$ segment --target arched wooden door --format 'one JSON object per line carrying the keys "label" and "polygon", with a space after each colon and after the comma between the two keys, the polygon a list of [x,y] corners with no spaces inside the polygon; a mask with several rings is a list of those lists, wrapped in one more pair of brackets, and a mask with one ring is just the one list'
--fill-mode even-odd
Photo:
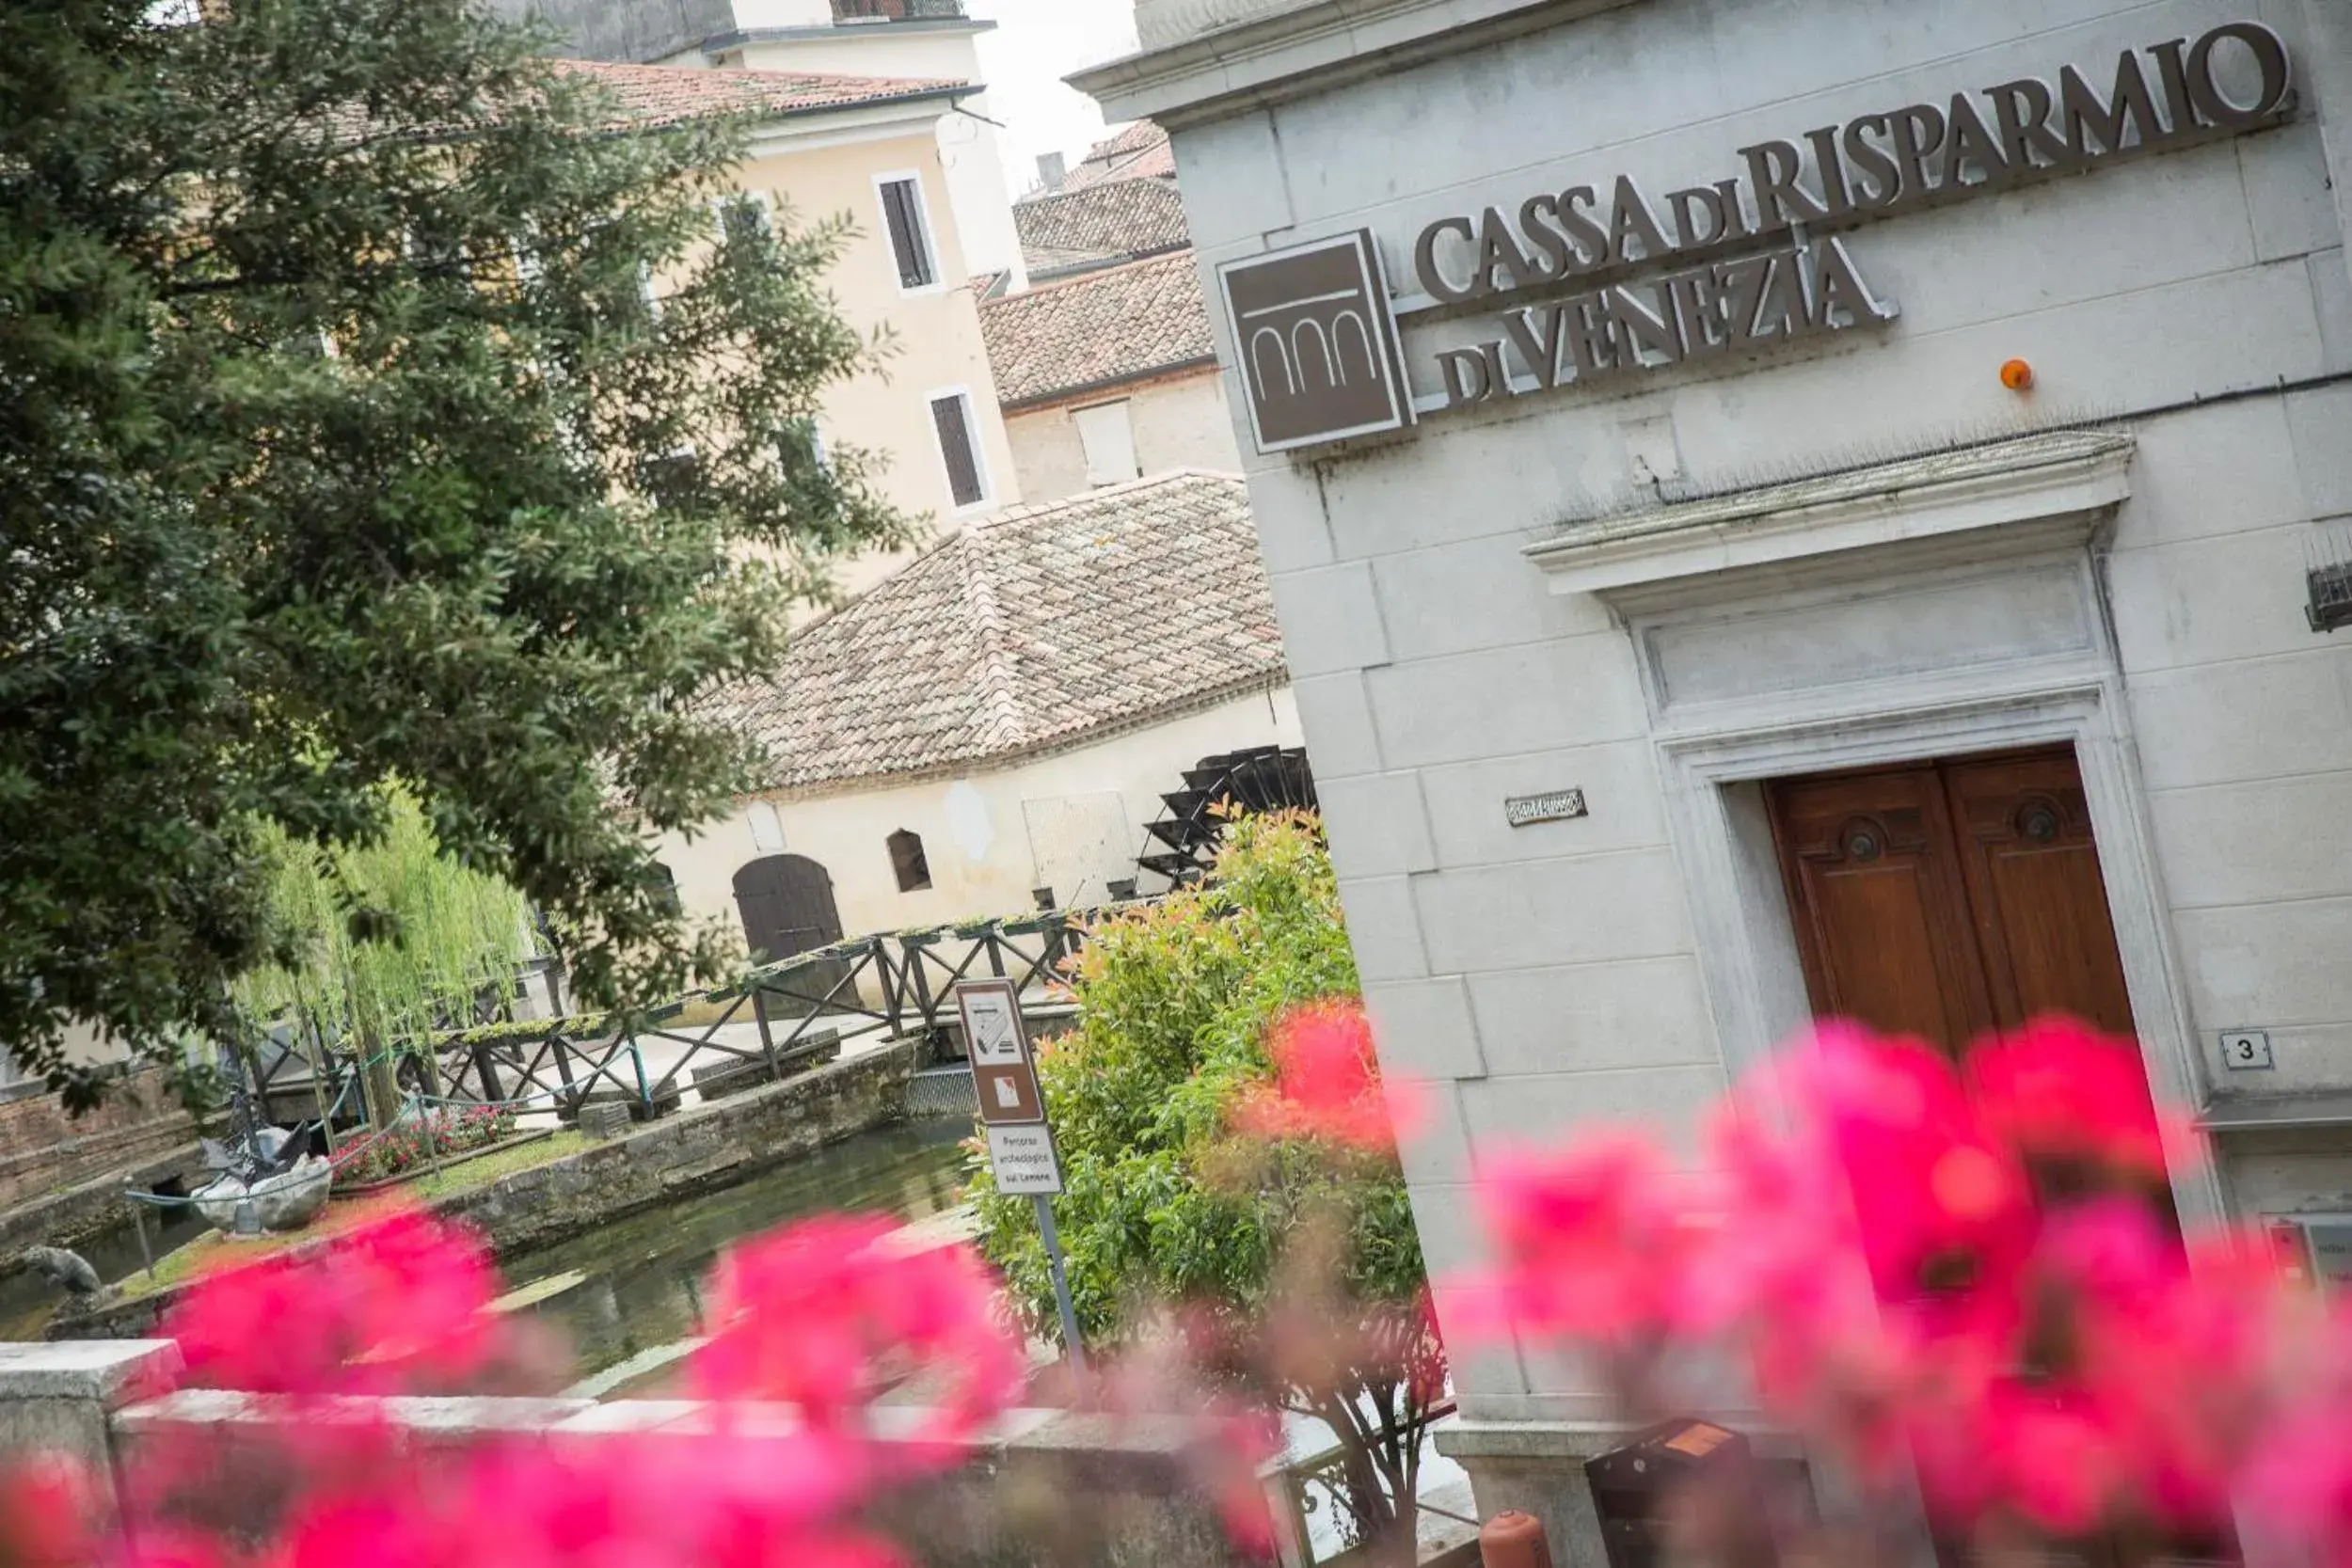
{"label": "arched wooden door", "polygon": [[771,962],[838,941],[843,936],[830,875],[820,863],[804,856],[786,854],[768,857],[744,864],[734,877],[734,889],[750,949],[756,962]]}

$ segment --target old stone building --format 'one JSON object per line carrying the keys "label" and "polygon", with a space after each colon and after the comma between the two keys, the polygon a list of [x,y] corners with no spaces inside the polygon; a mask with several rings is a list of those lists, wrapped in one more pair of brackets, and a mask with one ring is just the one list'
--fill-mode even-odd
{"label": "old stone building", "polygon": [[[1861,0],[1142,0],[1143,54],[1080,75],[1112,118],[1152,116],[1169,131],[1288,655],[1385,1062],[1438,1085],[1440,1115],[1406,1158],[1422,1236],[1439,1278],[1478,1258],[1470,1187],[1486,1152],[1629,1119],[1682,1133],[1737,1073],[1818,1014],[1851,1014],[1963,1049],[1979,1030],[2060,1008],[2137,1036],[2155,1090],[2200,1113],[2218,1160],[2175,1159],[2174,1196],[2185,1216],[2288,1219],[2332,1273],[2352,1194],[2352,655],[2344,637],[2352,510],[2352,13],[2335,0],[2046,0],[1894,8]],[[1598,1560],[1572,1459],[1613,1440],[1606,1403],[1581,1369],[1531,1343],[1457,1360],[1461,1420],[1443,1439],[1479,1481],[1481,1507],[1537,1504],[1562,1560]]]}
{"label": "old stone building", "polygon": [[1155,847],[1149,827],[1204,758],[1267,747],[1296,747],[1296,721],[1242,482],[1231,476],[1181,472],[1009,512],[959,531],[865,594],[799,633],[775,676],[727,695],[724,709],[770,751],[770,784],[723,820],[661,848],[689,911],[739,920],[749,948],[779,958],[837,938],[1028,911],[1041,888],[1063,907],[1101,904],[1123,883],[1160,887],[1138,862]]}

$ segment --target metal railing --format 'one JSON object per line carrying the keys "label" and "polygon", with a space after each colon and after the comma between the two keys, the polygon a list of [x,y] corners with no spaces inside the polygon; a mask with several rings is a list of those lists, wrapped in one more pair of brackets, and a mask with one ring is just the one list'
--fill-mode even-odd
{"label": "metal railing", "polygon": [[[651,1117],[674,1109],[705,1074],[787,1076],[811,1065],[828,1050],[872,1038],[921,1037],[927,1060],[956,1054],[955,982],[982,975],[1013,980],[1025,1009],[1051,1007],[1060,1000],[1057,977],[1083,942],[1083,921],[1101,911],[1055,911],[1026,917],[866,937],[837,942],[753,971],[732,987],[697,993],[655,1008],[633,1026],[599,1019],[556,1019],[532,1031],[508,1024],[455,1029],[395,1048],[394,1082],[403,1090],[453,1104],[526,1104],[571,1120],[591,1099],[617,1100]],[[299,1095],[289,1108],[323,1116],[365,1109],[367,1067],[350,1042],[329,1044],[313,1038],[256,1053],[245,1067],[257,1104]],[[728,1032],[743,1023],[755,1026],[755,1043]],[[691,1012],[707,1015],[701,1022],[681,1022]]]}

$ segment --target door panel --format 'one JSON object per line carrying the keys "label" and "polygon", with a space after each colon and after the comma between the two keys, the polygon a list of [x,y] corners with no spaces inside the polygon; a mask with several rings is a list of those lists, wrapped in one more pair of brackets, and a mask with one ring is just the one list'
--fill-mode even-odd
{"label": "door panel", "polygon": [[2133,1022],[2085,796],[2074,758],[2066,752],[1950,764],[1944,769],[1960,853],[2000,1024],[2010,1029],[2043,1012],[2067,1012],[2111,1033],[2131,1034]]}
{"label": "door panel", "polygon": [[1767,788],[1816,1016],[1851,1018],[1883,1031],[1915,1035],[1955,1051],[1991,1023],[1992,1010],[1950,841],[1944,792],[1935,768],[1931,766],[1776,783]]}
{"label": "door panel", "polygon": [[[842,931],[829,871],[809,857],[787,854],[768,857],[744,864],[735,876],[734,887],[749,947],[755,963],[768,964],[840,941]],[[759,1005],[769,1015],[788,1017],[803,1015],[834,991],[850,970],[846,961],[828,960],[793,973],[787,994],[762,989]]]}
{"label": "door panel", "polygon": [[2131,1034],[2133,1023],[2083,786],[2071,748],[1774,782],[1765,786],[1814,1012],[1927,1037],[1956,1053],[1987,1029],[2012,1029],[2043,1013],[2068,1013],[2111,1033]]}

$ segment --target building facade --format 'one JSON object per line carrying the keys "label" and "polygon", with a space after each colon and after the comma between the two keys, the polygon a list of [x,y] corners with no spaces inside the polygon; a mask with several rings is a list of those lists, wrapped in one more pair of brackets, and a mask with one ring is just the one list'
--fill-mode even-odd
{"label": "building facade", "polygon": [[[930,530],[950,531],[1022,499],[957,221],[935,127],[971,91],[969,82],[576,61],[566,68],[592,75],[640,115],[674,118],[753,106],[764,116],[735,178],[739,187],[803,225],[845,214],[854,226],[824,283],[844,320],[864,336],[889,333],[888,356],[827,389],[813,436],[822,448],[854,446],[883,460],[872,479],[879,495]],[[841,563],[834,574],[845,592],[857,592],[891,574],[910,557],[904,551],[874,553]]]}
{"label": "building facade", "polygon": [[1050,190],[1024,200],[1013,209],[1027,251],[1031,290],[991,289],[981,300],[981,319],[1024,495],[1037,501],[1186,467],[1238,472],[1239,461],[1208,316],[1175,183],[1173,155],[1165,130],[1145,119],[1097,145]]}
{"label": "building facade", "polygon": [[1089,272],[982,302],[980,313],[1013,462],[1025,497],[1043,501],[1184,467],[1238,472],[1239,459],[1195,264],[1187,250]]}
{"label": "building facade", "polygon": [[1007,207],[1003,155],[974,40],[996,24],[969,16],[961,0],[682,0],[653,7],[631,0],[493,0],[494,8],[512,16],[536,19],[556,33],[563,53],[585,59],[687,68],[950,80],[970,85],[958,108],[930,126],[943,175],[942,198],[953,214],[972,273],[1018,270],[1023,260]]}
{"label": "building facade", "polygon": [[[1865,0],[1144,0],[1141,54],[1078,77],[1115,119],[1152,115],[1169,129],[1299,706],[1385,1064],[1438,1086],[1436,1125],[1405,1154],[1422,1239],[1439,1280],[1479,1259],[1470,1187],[1483,1154],[1629,1120],[1684,1134],[1735,1075],[1818,1014],[1852,1014],[1962,1050],[1978,1031],[2060,1008],[2137,1036],[2153,1088],[2204,1117],[2217,1159],[2175,1161],[2175,1200],[2192,1220],[2352,1213],[2352,645],[2342,631],[2352,529],[2352,13],[2331,0],[2049,0],[1890,9]],[[1583,1370],[1533,1343],[1457,1358],[1461,1420],[1443,1440],[1472,1469],[1482,1509],[1534,1505],[1563,1560],[1598,1560],[1573,1459],[1616,1438]]]}

